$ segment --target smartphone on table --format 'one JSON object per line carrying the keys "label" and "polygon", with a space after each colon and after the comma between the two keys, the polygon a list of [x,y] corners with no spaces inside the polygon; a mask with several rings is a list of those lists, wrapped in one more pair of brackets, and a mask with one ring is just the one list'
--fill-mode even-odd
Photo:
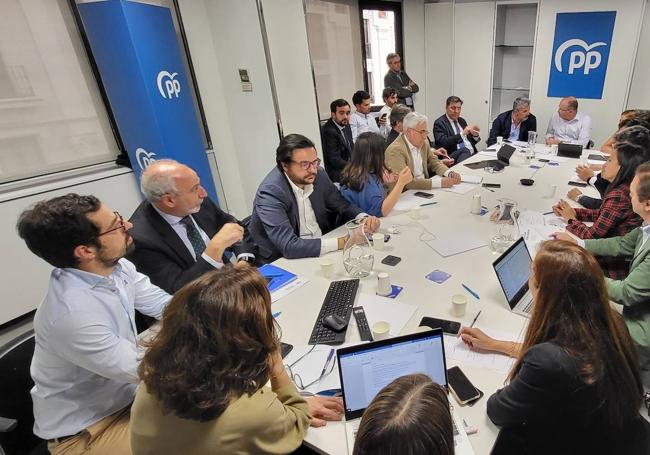
{"label": "smartphone on table", "polygon": [[481,397],[481,394],[457,365],[447,370],[448,381],[449,387],[459,404],[464,405],[476,400]]}

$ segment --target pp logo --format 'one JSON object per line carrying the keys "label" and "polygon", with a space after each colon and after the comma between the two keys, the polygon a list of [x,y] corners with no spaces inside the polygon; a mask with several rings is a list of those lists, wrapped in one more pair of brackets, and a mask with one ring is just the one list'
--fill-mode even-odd
{"label": "pp logo", "polygon": [[136,148],[136,160],[141,170],[145,170],[150,164],[156,161],[154,157],[157,155],[153,152],[148,152],[142,148]]}
{"label": "pp logo", "polygon": [[166,99],[171,99],[173,95],[174,97],[178,98],[181,90],[180,83],[175,77],[179,74],[175,72],[170,74],[168,71],[160,71],[157,76],[157,87],[162,97]]}
{"label": "pp logo", "polygon": [[588,75],[592,69],[596,69],[600,66],[602,59],[601,52],[592,49],[602,46],[606,46],[605,42],[599,41],[589,45],[584,41],[580,39],[570,39],[561,44],[557,49],[554,58],[554,63],[558,72],[563,72],[562,65],[562,58],[565,51],[570,48],[578,45],[582,50],[575,50],[571,52],[569,57],[568,74],[573,74],[575,70],[582,68],[583,75]]}

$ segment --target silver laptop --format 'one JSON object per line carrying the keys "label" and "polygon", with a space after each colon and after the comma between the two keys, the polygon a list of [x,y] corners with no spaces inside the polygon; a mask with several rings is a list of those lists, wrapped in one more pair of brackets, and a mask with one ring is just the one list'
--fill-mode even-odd
{"label": "silver laptop", "polygon": [[[447,389],[447,373],[442,329],[437,328],[432,330],[350,347],[338,349],[337,356],[345,413],[345,424],[348,453],[352,453],[361,418],[366,408],[381,389],[395,379],[407,374],[424,373],[434,381]],[[473,455],[474,453],[461,419],[452,411],[452,418],[454,429],[454,437],[455,453]]]}
{"label": "silver laptop", "polygon": [[523,237],[521,237],[502,254],[493,264],[493,266],[502,289],[512,312],[528,317],[533,305],[533,299],[530,291],[528,282],[531,272],[532,259]]}

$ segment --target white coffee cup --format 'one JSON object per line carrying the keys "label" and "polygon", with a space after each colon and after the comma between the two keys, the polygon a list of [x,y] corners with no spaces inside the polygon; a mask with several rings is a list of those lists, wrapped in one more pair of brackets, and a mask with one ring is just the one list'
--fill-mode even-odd
{"label": "white coffee cup", "polygon": [[496,141],[497,147],[501,147],[502,143],[503,143],[503,137],[501,136],[497,136]]}
{"label": "white coffee cup", "polygon": [[374,233],[372,236],[373,246],[375,250],[383,250],[384,248],[384,234],[382,233]]}
{"label": "white coffee cup", "polygon": [[551,155],[557,155],[558,149],[558,145],[556,144],[552,144],[551,147]]}
{"label": "white coffee cup", "polygon": [[420,218],[420,216],[421,210],[419,205],[418,205],[411,208],[408,214],[411,219],[416,220]]}
{"label": "white coffee cup", "polygon": [[334,262],[332,258],[328,258],[326,257],[320,259],[320,263],[321,271],[324,277],[329,279],[330,277],[331,279],[334,274]]}
{"label": "white coffee cup", "polygon": [[390,326],[388,322],[382,321],[377,321],[372,327],[372,331],[373,341],[377,341],[389,338],[390,334]]}
{"label": "white coffee cup", "polygon": [[554,197],[557,189],[557,185],[548,185],[544,193],[543,197],[549,199]]}
{"label": "white coffee cup", "polygon": [[479,194],[474,194],[472,198],[470,212],[473,214],[480,214],[482,206],[481,199],[481,195]]}
{"label": "white coffee cup", "polygon": [[378,275],[377,294],[383,296],[389,295],[392,291],[392,287],[390,281],[390,277],[388,273],[384,272],[380,272]]}
{"label": "white coffee cup", "polygon": [[465,315],[467,302],[467,297],[462,294],[456,294],[452,296],[452,314],[457,317],[461,317]]}

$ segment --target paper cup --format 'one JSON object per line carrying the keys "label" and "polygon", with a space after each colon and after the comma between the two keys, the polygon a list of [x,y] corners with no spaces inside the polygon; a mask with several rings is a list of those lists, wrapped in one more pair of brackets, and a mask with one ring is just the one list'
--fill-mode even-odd
{"label": "paper cup", "polygon": [[452,296],[452,314],[457,317],[461,317],[465,315],[467,302],[467,297],[462,294],[457,294]]}
{"label": "paper cup", "polygon": [[390,334],[390,326],[388,322],[382,321],[377,321],[372,327],[372,331],[373,341],[377,341],[389,338]]}
{"label": "paper cup", "polygon": [[379,251],[384,249],[384,234],[382,233],[375,233],[372,235],[373,245],[374,249]]}
{"label": "paper cup", "polygon": [[329,279],[330,277],[331,279],[334,274],[334,262],[332,258],[321,258],[320,263],[321,271],[324,277]]}

